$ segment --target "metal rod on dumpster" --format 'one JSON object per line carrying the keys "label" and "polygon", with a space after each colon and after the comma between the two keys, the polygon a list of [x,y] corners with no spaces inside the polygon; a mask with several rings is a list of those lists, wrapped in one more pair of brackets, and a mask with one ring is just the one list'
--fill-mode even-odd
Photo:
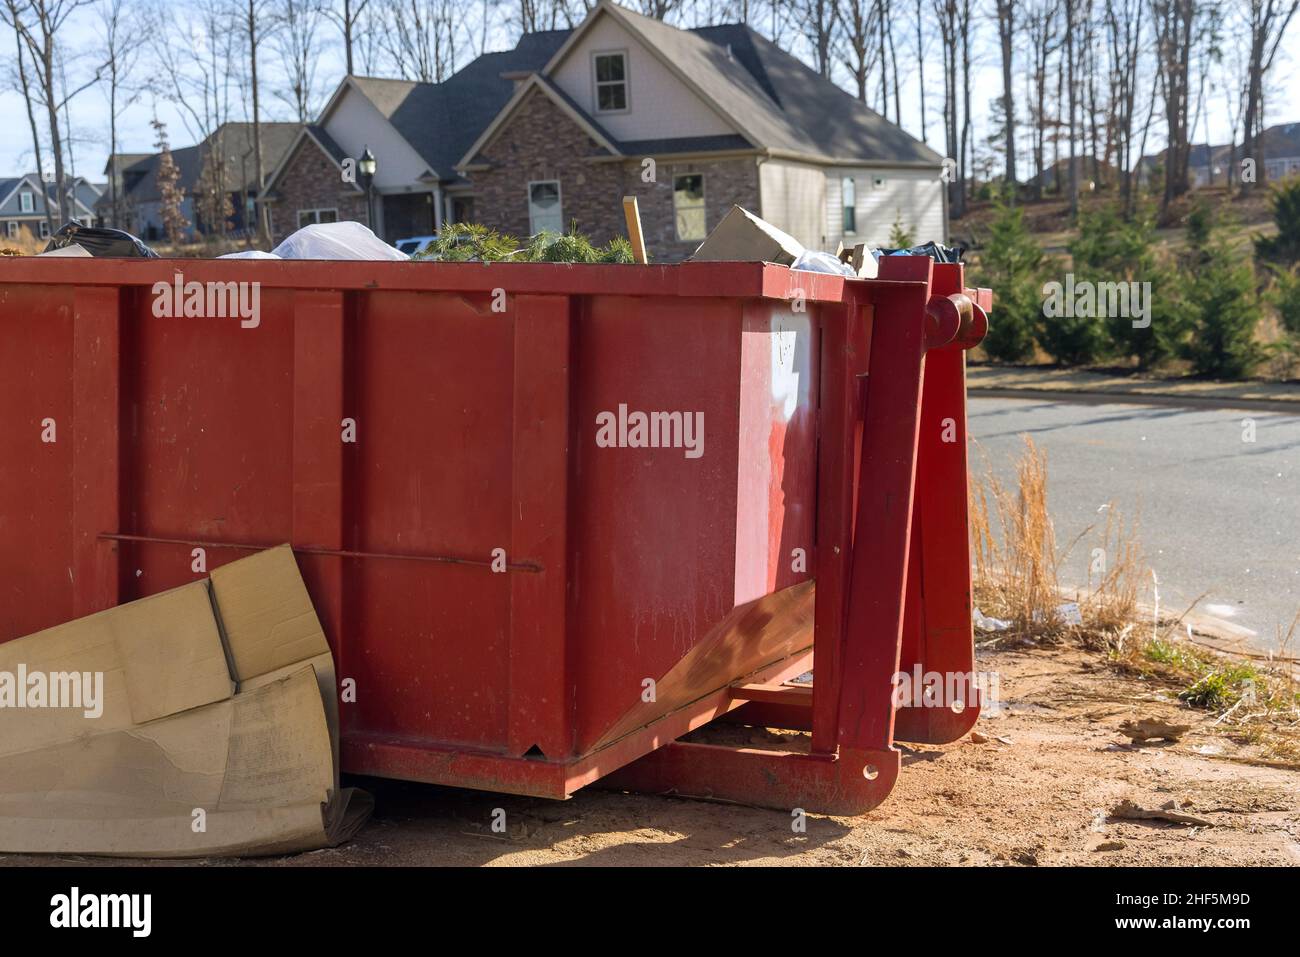
{"label": "metal rod on dumpster", "polygon": [[624,196],[623,205],[629,238],[632,248],[634,261],[639,264],[646,264],[648,260],[644,240],[637,198],[633,196]]}
{"label": "metal rod on dumpster", "polygon": [[[470,565],[490,568],[493,563],[489,561],[451,556],[429,555],[411,555],[293,546],[294,553],[348,558],[423,561],[437,563]],[[101,533],[98,538],[105,540],[152,544],[165,544],[209,548],[227,548],[256,551],[277,547],[273,544],[257,544],[203,541],[108,533]],[[544,570],[536,562],[526,561],[513,563],[507,562],[505,566],[508,570],[536,573]]]}

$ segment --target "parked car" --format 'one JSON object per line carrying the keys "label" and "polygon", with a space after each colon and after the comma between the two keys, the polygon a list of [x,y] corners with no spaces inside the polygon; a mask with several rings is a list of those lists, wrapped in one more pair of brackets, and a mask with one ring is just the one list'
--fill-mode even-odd
{"label": "parked car", "polygon": [[412,256],[424,250],[430,245],[438,239],[437,235],[426,235],[399,239],[393,244],[398,250],[408,255]]}

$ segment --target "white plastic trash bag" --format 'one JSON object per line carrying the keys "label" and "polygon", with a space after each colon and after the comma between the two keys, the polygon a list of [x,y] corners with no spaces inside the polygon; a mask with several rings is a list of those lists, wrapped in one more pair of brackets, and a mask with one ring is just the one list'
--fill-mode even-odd
{"label": "white plastic trash bag", "polygon": [[314,224],[298,229],[273,250],[272,254],[282,259],[313,260],[409,260],[408,256],[380,239],[366,226],[354,221]]}
{"label": "white plastic trash bag", "polygon": [[269,253],[258,250],[248,250],[224,255],[217,258],[224,259],[250,259],[265,260],[269,259],[276,260],[282,258],[274,253]]}
{"label": "white plastic trash bag", "polygon": [[793,270],[809,271],[839,275],[856,278],[856,274],[851,267],[842,262],[835,256],[829,253],[812,250],[806,250],[798,256],[790,267]]}

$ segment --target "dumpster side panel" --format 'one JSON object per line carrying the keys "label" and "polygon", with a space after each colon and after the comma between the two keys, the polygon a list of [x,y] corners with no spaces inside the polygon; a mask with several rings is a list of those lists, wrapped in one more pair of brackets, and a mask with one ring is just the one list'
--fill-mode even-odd
{"label": "dumpster side panel", "polygon": [[[0,353],[0,501],[0,569],[0,642],[64,622],[73,616],[73,398],[72,391],[73,287],[7,284],[0,287],[0,328],[5,333]],[[53,442],[43,441],[47,419],[53,419]]]}
{"label": "dumpster side panel", "polygon": [[[367,552],[404,555],[438,555],[489,562],[494,548],[510,549],[511,531],[514,312],[492,313],[488,296],[376,291],[360,300],[351,358],[358,441],[345,449],[356,475],[350,547]],[[364,560],[351,563],[347,597],[355,642],[345,637],[341,676],[357,680],[357,703],[345,707],[346,729],[500,748],[505,746],[509,699],[510,577],[481,566],[407,561]]]}
{"label": "dumpster side panel", "polygon": [[[800,601],[762,602],[770,594],[808,580],[815,539],[816,415],[814,404],[816,339],[811,316],[765,300],[597,300],[581,330],[577,367],[582,370],[575,463],[581,493],[575,500],[575,564],[578,574],[575,626],[579,751],[608,742],[744,675],[787,648],[811,645],[811,629],[795,624],[805,612]],[[597,416],[625,410],[703,412],[704,443],[698,459],[677,448],[603,448],[597,439]],[[764,632],[780,641],[758,640],[754,620],[780,613],[790,617],[790,627],[774,624]],[[647,700],[645,679],[655,680],[655,701]]]}
{"label": "dumpster side panel", "polygon": [[[235,318],[154,317],[149,296],[138,297],[124,321],[123,389],[124,431],[122,530],[143,537],[221,542],[270,543],[289,541],[292,533],[292,460],[293,292],[289,290],[263,289],[260,326],[244,329]],[[125,572],[122,601],[129,601],[205,577],[193,569],[192,549],[184,545],[133,542],[123,548]],[[229,549],[211,549],[208,556],[208,570],[247,554]]]}
{"label": "dumpster side panel", "polygon": [[[571,634],[574,656],[578,749],[585,752],[619,717],[641,702],[645,679],[660,679],[733,608],[734,599],[737,449],[742,303],[734,300],[595,296],[588,300],[574,347],[576,373],[572,555]],[[638,447],[633,413],[678,412],[703,425],[702,447]],[[600,435],[600,424],[613,421],[616,433]],[[620,429],[620,414],[630,425]]]}

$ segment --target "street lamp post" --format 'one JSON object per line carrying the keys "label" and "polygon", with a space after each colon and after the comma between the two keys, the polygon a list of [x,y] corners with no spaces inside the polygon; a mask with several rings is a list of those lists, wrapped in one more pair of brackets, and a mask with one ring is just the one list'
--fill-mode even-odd
{"label": "street lamp post", "polygon": [[373,202],[373,182],[377,167],[377,160],[366,145],[357,163],[357,169],[361,183],[366,193],[368,226],[374,231],[375,225]]}

